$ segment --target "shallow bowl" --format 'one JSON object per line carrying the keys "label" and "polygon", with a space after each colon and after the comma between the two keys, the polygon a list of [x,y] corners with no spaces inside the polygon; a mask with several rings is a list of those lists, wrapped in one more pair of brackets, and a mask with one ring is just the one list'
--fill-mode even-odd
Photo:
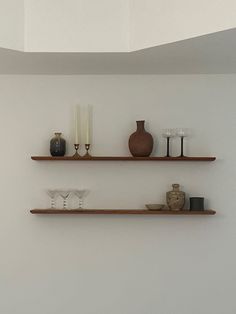
{"label": "shallow bowl", "polygon": [[164,204],[147,204],[145,205],[147,209],[152,210],[166,210],[167,208],[168,207]]}

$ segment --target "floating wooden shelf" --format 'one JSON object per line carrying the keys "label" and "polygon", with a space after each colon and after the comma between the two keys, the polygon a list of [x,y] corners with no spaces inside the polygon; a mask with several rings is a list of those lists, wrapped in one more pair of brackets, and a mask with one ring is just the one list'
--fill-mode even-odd
{"label": "floating wooden shelf", "polygon": [[85,157],[77,158],[72,157],[74,156],[55,157],[47,156],[32,156],[31,158],[32,160],[43,161],[213,161],[217,158],[215,157],[139,157],[123,156],[125,157],[119,156],[93,156],[89,158]]}
{"label": "floating wooden shelf", "polygon": [[213,215],[216,213],[214,210],[194,211],[185,210],[181,211],[174,211],[164,210],[162,211],[144,210],[128,209],[130,210],[122,209],[114,209],[110,210],[98,209],[74,209],[70,210],[58,209],[33,209],[29,211],[33,214],[69,214],[90,215],[144,215]]}

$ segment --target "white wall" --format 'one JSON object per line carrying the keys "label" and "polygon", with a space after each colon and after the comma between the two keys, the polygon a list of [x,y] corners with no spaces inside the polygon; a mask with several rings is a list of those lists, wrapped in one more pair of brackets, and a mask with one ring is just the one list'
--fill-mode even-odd
{"label": "white wall", "polygon": [[50,0],[52,1],[43,0],[39,1],[35,0],[26,0],[26,49],[28,51],[56,51],[63,52],[67,51],[71,52],[75,51],[86,52],[123,51],[127,51],[129,47],[129,39],[128,35],[129,23],[128,0],[101,0],[97,1],[91,0]]}
{"label": "white wall", "polygon": [[[0,76],[0,118],[1,140],[0,170],[1,198],[0,225],[0,296],[0,314],[63,314],[67,313],[100,314],[171,314],[235,314],[235,261],[236,218],[234,201],[236,166],[235,156],[236,112],[235,105],[236,89],[236,76],[191,76]],[[190,127],[194,133],[187,143],[187,155],[216,155],[218,159],[212,163],[127,163],[123,162],[43,163],[32,161],[30,155],[48,153],[48,142],[54,131],[61,130],[68,142],[70,154],[73,142],[70,136],[72,106],[79,101],[83,104],[90,103],[94,105],[94,142],[92,153],[98,155],[128,155],[127,143],[128,137],[135,127],[135,119],[147,119],[147,127],[158,140],[157,155],[163,155],[165,146],[160,134],[162,127]],[[128,217],[66,216],[42,217],[30,215],[29,208],[48,206],[48,199],[44,192],[45,188],[69,188],[86,187],[91,191],[86,201],[86,208],[143,208],[144,204],[163,201],[172,182],[179,182],[188,195],[204,195],[209,207],[217,210],[217,215],[212,217]],[[175,141],[175,154],[180,142]]]}
{"label": "white wall", "polygon": [[131,50],[135,50],[164,44],[220,31],[235,27],[236,7],[236,2],[233,0],[196,0],[130,0],[130,30]]}
{"label": "white wall", "polygon": [[0,47],[18,50],[24,50],[24,0],[0,0]]}

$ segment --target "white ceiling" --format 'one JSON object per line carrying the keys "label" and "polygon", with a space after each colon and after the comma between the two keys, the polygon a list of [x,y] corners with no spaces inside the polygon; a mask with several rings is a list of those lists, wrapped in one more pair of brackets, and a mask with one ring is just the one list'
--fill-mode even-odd
{"label": "white ceiling", "polygon": [[27,52],[70,53],[108,53],[133,52],[142,49],[151,48],[217,32],[231,29],[236,27],[235,13],[236,9],[236,0],[230,0],[153,0],[65,0],[61,1],[35,0],[0,0],[0,48],[11,49]]}
{"label": "white ceiling", "polygon": [[205,73],[207,74],[236,73],[236,29],[233,29],[191,39],[130,53],[38,53],[20,52],[4,49],[0,49],[0,74],[58,74],[62,75],[71,74],[198,74]]}

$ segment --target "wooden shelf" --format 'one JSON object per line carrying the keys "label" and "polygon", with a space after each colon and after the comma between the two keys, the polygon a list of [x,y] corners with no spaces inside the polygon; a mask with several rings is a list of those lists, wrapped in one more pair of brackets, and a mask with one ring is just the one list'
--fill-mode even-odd
{"label": "wooden shelf", "polygon": [[57,209],[33,209],[29,211],[33,214],[44,214],[49,215],[54,214],[58,215],[62,214],[66,214],[93,215],[213,215],[216,213],[214,210],[194,211],[185,210],[179,211],[171,211],[167,210],[159,211],[148,210],[144,209],[145,210],[128,209],[130,210],[122,209],[114,209],[110,210],[98,209],[75,209],[71,210]]}
{"label": "wooden shelf", "polygon": [[93,156],[89,158],[85,157],[77,158],[72,157],[74,156],[55,157],[47,156],[32,156],[31,158],[32,160],[43,161],[213,161],[217,158],[215,157],[145,157],[117,156]]}

